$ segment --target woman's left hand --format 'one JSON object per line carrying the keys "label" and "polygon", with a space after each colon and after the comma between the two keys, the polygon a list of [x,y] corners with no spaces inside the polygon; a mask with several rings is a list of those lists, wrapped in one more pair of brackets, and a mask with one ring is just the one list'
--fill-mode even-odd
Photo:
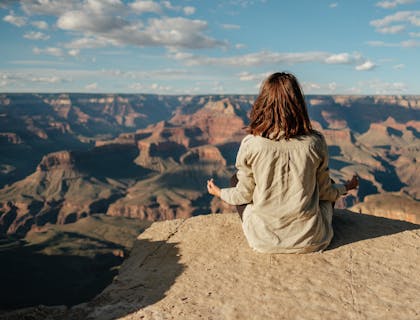
{"label": "woman's left hand", "polygon": [[219,187],[214,183],[213,178],[209,180],[207,180],[207,186],[208,192],[212,195],[216,196],[220,198],[221,191]]}

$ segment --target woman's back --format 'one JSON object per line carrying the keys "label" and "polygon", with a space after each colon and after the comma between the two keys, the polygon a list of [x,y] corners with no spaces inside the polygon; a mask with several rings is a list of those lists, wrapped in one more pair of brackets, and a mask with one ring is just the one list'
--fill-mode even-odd
{"label": "woman's back", "polygon": [[[250,245],[258,251],[267,252],[302,252],[315,251],[325,248],[329,243],[333,235],[331,225],[332,207],[330,202],[320,203],[320,189],[326,189],[319,185],[320,171],[327,155],[325,153],[325,143],[322,137],[316,133],[295,138],[276,141],[258,136],[248,135],[243,140],[237,158],[238,178],[239,182],[236,188],[222,189],[221,199],[231,204],[248,203],[243,215],[243,228]],[[328,180],[329,193],[333,193],[334,200],[341,191],[332,187]]]}

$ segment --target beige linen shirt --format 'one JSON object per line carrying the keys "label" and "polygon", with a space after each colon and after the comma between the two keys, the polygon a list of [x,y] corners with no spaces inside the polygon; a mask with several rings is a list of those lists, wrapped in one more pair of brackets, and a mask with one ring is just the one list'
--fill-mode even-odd
{"label": "beige linen shirt", "polygon": [[236,163],[238,183],[234,188],[225,188],[221,190],[221,199],[232,205],[248,204],[244,210],[242,226],[246,237],[251,247],[260,252],[275,253],[301,253],[317,251],[326,248],[333,237],[332,222],[333,209],[331,203],[347,191],[345,186],[331,183],[328,165],[328,150],[324,137],[320,134],[312,134],[286,140],[282,139],[277,141],[258,136],[248,135],[242,140],[237,156]]}

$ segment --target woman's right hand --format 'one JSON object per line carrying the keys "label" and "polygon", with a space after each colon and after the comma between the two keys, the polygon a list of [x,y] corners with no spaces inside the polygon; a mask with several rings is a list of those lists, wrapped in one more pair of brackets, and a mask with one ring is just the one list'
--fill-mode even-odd
{"label": "woman's right hand", "polygon": [[209,180],[207,180],[207,186],[208,192],[212,195],[216,196],[220,198],[221,193],[221,189],[215,184],[213,178]]}
{"label": "woman's right hand", "polygon": [[359,184],[359,180],[357,175],[353,175],[352,179],[347,181],[344,185],[345,185],[347,191],[357,188]]}

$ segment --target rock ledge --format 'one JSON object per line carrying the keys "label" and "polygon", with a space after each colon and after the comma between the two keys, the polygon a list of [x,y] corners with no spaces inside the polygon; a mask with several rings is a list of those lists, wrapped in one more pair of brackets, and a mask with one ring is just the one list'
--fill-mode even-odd
{"label": "rock ledge", "polygon": [[233,214],[215,214],[155,223],[140,235],[129,258],[122,265],[119,275],[112,284],[91,302],[74,307],[66,311],[64,316],[69,319],[323,319],[420,319],[420,313],[420,225],[341,210],[337,210],[334,219],[335,237],[330,247],[322,253],[299,255],[259,254],[249,248],[242,232],[239,218]]}

